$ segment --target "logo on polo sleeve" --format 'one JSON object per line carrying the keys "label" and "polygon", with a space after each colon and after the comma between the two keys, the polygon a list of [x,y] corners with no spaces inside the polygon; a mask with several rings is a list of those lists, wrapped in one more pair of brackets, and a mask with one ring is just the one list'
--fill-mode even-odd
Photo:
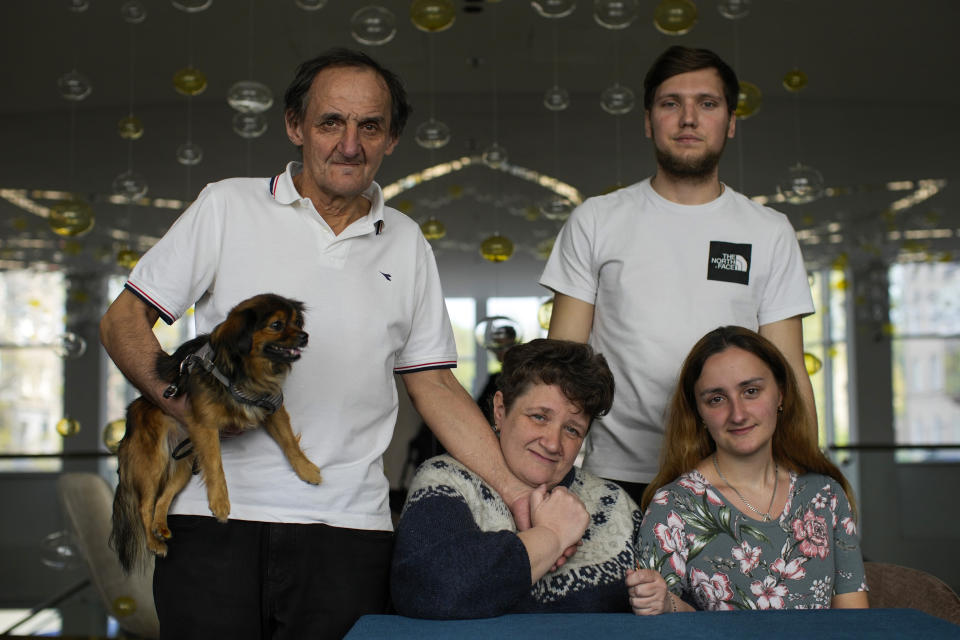
{"label": "logo on polo sleeve", "polygon": [[740,244],[717,241],[711,241],[709,252],[707,279],[712,280],[736,283],[747,285],[749,280],[752,244]]}

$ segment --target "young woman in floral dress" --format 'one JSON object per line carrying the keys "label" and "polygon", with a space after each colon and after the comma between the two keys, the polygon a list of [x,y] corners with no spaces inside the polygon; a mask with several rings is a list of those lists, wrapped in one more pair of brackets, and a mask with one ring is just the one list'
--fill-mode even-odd
{"label": "young woman in floral dress", "polygon": [[626,578],[635,613],[646,615],[672,611],[749,609],[866,608],[868,603],[851,490],[845,478],[808,437],[813,428],[790,367],[775,346],[755,332],[737,327],[722,327],[707,334],[693,348],[683,366],[669,411],[660,471],[645,492],[641,508],[646,510],[641,528],[641,564],[658,571],[667,586],[662,602],[663,583],[641,580],[641,572]]}

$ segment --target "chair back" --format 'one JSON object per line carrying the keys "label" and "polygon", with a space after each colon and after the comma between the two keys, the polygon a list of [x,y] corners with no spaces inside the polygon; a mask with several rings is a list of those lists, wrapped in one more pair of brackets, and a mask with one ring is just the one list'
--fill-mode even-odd
{"label": "chair back", "polygon": [[866,580],[869,590],[868,598],[871,608],[912,608],[960,625],[960,597],[946,584],[938,578],[926,572],[898,565],[876,562],[865,562]]}

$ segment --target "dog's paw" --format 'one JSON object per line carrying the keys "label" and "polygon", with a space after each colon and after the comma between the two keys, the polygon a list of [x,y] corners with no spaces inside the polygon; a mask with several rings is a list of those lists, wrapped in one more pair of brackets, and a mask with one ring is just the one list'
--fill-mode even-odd
{"label": "dog's paw", "polygon": [[211,512],[218,521],[222,523],[227,523],[230,510],[230,504],[229,500],[223,500],[219,501],[211,501],[209,505]]}
{"label": "dog's paw", "polygon": [[308,483],[316,485],[321,484],[322,480],[321,470],[315,465],[309,462],[307,462],[294,468],[299,478]]}
{"label": "dog's paw", "polygon": [[166,557],[168,548],[166,544],[157,539],[147,539],[147,545],[150,551],[155,555],[159,557]]}
{"label": "dog's paw", "polygon": [[169,528],[165,525],[155,525],[152,531],[155,538],[159,540],[167,540],[171,538],[172,534]]}

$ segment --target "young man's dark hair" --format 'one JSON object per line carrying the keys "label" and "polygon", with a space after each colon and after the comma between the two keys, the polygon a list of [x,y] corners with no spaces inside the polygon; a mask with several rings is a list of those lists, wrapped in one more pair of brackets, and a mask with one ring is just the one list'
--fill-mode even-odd
{"label": "young man's dark hair", "polygon": [[657,89],[664,81],[679,74],[711,68],[716,69],[723,83],[728,112],[733,113],[737,106],[739,91],[739,84],[735,71],[715,53],[709,50],[674,45],[669,48],[656,59],[646,74],[644,81],[644,108],[649,111],[653,105],[653,99]]}
{"label": "young man's dark hair", "polygon": [[309,96],[309,91],[314,79],[319,72],[328,67],[364,67],[372,69],[383,79],[390,93],[391,101],[390,133],[392,137],[399,138],[404,128],[411,110],[403,84],[395,74],[364,53],[346,48],[333,48],[312,59],[305,61],[298,66],[294,78],[286,90],[284,110],[285,117],[293,116],[293,121],[298,123],[306,113]]}

